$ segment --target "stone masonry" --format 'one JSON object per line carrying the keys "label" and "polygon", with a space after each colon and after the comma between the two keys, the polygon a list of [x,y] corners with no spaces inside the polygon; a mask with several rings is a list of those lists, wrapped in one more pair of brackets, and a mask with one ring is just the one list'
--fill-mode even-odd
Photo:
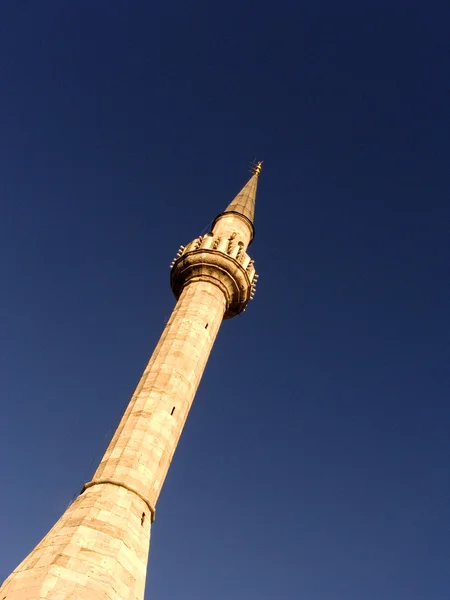
{"label": "stone masonry", "polygon": [[150,540],[150,529],[155,517],[155,506],[213,345],[223,319],[232,317],[242,311],[254,294],[257,276],[247,249],[254,236],[253,220],[257,181],[261,167],[259,163],[253,176],[223,213],[215,219],[211,232],[181,248],[171,267],[171,283],[177,303],[115,433],[92,479],[44,538],[6,580],[0,588],[0,600],[143,600]]}

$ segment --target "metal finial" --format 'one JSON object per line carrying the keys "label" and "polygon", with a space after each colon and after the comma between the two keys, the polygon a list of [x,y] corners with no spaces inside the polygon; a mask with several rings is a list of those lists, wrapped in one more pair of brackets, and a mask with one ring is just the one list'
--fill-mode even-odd
{"label": "metal finial", "polygon": [[262,162],[264,161],[258,161],[254,167],[253,174],[257,176],[259,176],[261,172],[262,168]]}

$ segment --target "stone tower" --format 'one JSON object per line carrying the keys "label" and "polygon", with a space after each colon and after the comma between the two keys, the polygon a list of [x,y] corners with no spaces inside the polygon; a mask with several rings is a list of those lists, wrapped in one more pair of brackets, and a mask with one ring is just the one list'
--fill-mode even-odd
{"label": "stone tower", "polygon": [[230,318],[243,311],[254,293],[257,276],[247,249],[254,236],[253,220],[257,182],[262,166],[258,163],[251,178],[227,208],[214,219],[211,232],[181,247],[171,267],[171,284],[177,303],[115,433],[91,481],[85,484],[81,493],[44,538],[6,580],[0,589],[0,600],[143,600],[149,549],[151,523],[155,517],[155,506],[215,339],[223,319]]}

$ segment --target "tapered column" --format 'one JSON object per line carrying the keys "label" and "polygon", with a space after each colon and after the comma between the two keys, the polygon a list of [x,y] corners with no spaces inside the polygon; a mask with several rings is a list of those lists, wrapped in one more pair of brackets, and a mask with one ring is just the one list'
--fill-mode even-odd
{"label": "tapered column", "polygon": [[113,438],[92,480],[42,541],[8,578],[0,589],[0,598],[8,600],[76,600],[143,600],[151,527],[155,505],[226,308],[225,293],[212,282],[198,280],[186,285]]}
{"label": "tapered column", "polygon": [[119,481],[144,496],[151,507],[155,505],[210,353],[225,312],[225,294],[215,285],[207,281],[196,281],[185,287],[121,422],[98,468],[90,485],[106,480]]}

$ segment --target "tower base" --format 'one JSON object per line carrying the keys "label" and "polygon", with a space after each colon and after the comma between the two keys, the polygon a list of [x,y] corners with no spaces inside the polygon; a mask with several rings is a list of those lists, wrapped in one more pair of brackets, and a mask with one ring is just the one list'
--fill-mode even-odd
{"label": "tower base", "polygon": [[143,600],[150,538],[151,517],[146,502],[136,494],[121,486],[104,483],[87,488],[70,506],[46,536],[4,582],[0,589],[0,599],[11,600]]}

